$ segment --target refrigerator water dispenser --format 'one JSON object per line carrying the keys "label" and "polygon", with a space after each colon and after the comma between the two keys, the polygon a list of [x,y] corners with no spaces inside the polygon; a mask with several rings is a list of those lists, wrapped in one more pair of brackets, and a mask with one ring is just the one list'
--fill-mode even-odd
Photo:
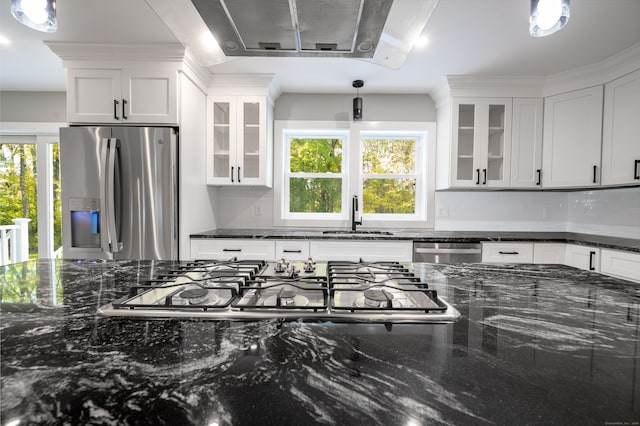
{"label": "refrigerator water dispenser", "polygon": [[69,200],[69,205],[71,224],[71,246],[75,248],[100,248],[100,212],[99,207],[100,203],[99,199],[74,198]]}

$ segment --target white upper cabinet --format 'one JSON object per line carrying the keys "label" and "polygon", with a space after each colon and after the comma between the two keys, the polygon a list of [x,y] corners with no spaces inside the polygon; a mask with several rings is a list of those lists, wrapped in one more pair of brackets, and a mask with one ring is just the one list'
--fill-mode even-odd
{"label": "white upper cabinet", "polygon": [[272,186],[272,125],[272,108],[267,96],[209,96],[207,104],[208,134],[207,185],[229,185]]}
{"label": "white upper cabinet", "polygon": [[617,185],[640,184],[640,135],[638,128],[640,121],[640,70],[617,79],[605,85],[602,154],[602,185]]}
{"label": "white upper cabinet", "polygon": [[563,187],[585,187],[598,186],[600,182],[600,170],[603,98],[603,85],[575,91],[545,98],[544,112],[542,185],[546,188]]}
{"label": "white upper cabinet", "polygon": [[543,113],[543,98],[513,98],[511,166],[511,172],[510,187],[515,188],[541,188]]}
{"label": "white upper cabinet", "polygon": [[86,69],[72,68],[68,70],[67,121],[71,123],[167,124],[177,124],[177,71],[173,69],[160,69],[150,67],[142,69]]}
{"label": "white upper cabinet", "polygon": [[452,125],[450,187],[482,188],[493,187],[508,187],[510,175],[511,125],[512,102],[511,98],[454,98],[452,109]]}

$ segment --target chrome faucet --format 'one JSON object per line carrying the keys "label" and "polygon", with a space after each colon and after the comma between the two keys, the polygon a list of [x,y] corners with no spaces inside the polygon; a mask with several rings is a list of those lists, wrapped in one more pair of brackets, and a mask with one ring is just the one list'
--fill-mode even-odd
{"label": "chrome faucet", "polygon": [[351,227],[352,231],[356,231],[356,225],[362,225],[362,219],[361,217],[359,221],[356,221],[356,214],[359,210],[358,205],[358,196],[354,194],[352,201],[351,223]]}

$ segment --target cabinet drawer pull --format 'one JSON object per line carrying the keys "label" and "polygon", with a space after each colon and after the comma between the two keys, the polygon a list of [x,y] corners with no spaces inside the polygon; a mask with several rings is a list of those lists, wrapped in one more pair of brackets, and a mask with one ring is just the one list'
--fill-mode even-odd
{"label": "cabinet drawer pull", "polygon": [[283,252],[286,253],[302,253],[302,250],[292,250],[284,249]]}
{"label": "cabinet drawer pull", "polygon": [[240,252],[243,250],[241,249],[229,249],[225,248],[221,251],[226,252]]}
{"label": "cabinet drawer pull", "polygon": [[636,180],[640,180],[640,169],[639,164],[640,166],[640,160],[635,160],[634,167],[634,179]]}
{"label": "cabinet drawer pull", "polygon": [[126,112],[125,110],[127,102],[125,99],[122,99],[122,116],[123,120],[125,120],[129,117],[126,116]]}
{"label": "cabinet drawer pull", "polygon": [[480,169],[476,169],[477,176],[476,183],[478,186],[480,183]]}
{"label": "cabinet drawer pull", "polygon": [[239,170],[241,169],[240,166],[238,166],[237,171],[237,179],[239,184],[241,182],[240,175],[241,171]]}
{"label": "cabinet drawer pull", "polygon": [[595,270],[594,262],[594,258],[596,253],[595,251],[590,251],[589,254],[589,270],[591,271]]}
{"label": "cabinet drawer pull", "polygon": [[594,165],[593,168],[593,182],[594,184],[597,183],[597,165]]}
{"label": "cabinet drawer pull", "polygon": [[520,253],[516,251],[500,251],[497,253],[504,255],[517,255]]}
{"label": "cabinet drawer pull", "polygon": [[234,168],[232,165],[231,170],[231,181],[233,184],[234,180]]}
{"label": "cabinet drawer pull", "polygon": [[113,103],[114,113],[114,119],[119,120],[119,118],[117,114],[117,108],[119,104],[119,101],[115,99],[114,100],[114,105]]}
{"label": "cabinet drawer pull", "polygon": [[485,169],[487,168],[483,169],[483,185],[486,185],[487,183],[487,169]]}
{"label": "cabinet drawer pull", "polygon": [[537,169],[537,180],[536,185],[541,185],[541,169]]}

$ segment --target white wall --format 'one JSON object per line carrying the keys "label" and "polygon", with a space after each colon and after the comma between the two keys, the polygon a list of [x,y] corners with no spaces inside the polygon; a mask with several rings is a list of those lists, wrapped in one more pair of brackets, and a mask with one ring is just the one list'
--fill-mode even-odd
{"label": "white wall", "polygon": [[[297,94],[289,93],[281,95],[277,100],[274,106],[274,120],[312,120],[335,121],[352,121],[352,101],[355,96],[355,90],[353,95],[335,94]],[[429,95],[405,95],[359,94],[363,99],[363,119],[367,121],[411,121],[436,122],[436,112],[434,103]]]}
{"label": "white wall", "polygon": [[[268,188],[236,187],[219,187],[217,194],[217,222],[220,228],[239,228],[260,229],[271,228],[273,225],[273,190]],[[256,216],[256,205],[259,205],[259,209],[262,214]]]}
{"label": "white wall", "polygon": [[6,92],[0,92],[0,122],[57,122],[61,123],[66,122],[66,92]]}
{"label": "white wall", "polygon": [[217,225],[215,216],[216,198],[216,189],[205,184],[206,178],[206,94],[202,91],[182,73],[180,82],[181,86],[180,98],[181,111],[179,148],[180,162],[180,189],[179,193],[180,201],[180,219],[179,230],[180,236],[179,247],[181,259],[190,259],[189,240],[189,235],[195,233],[210,229],[215,229]]}

